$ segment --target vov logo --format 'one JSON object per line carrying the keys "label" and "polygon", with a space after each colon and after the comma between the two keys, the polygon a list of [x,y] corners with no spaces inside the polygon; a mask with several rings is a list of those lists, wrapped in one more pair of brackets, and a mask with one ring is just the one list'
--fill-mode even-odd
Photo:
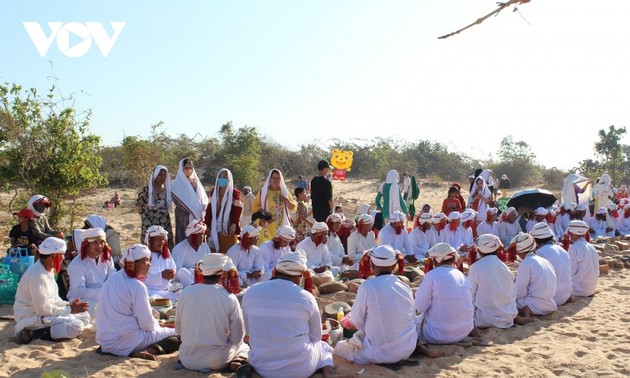
{"label": "vov logo", "polygon": [[[110,36],[101,22],[87,22],[83,23],[75,22],[47,22],[50,32],[47,36],[39,22],[23,22],[23,25],[41,57],[45,56],[55,40],[58,48],[61,53],[68,57],[77,58],[86,54],[92,46],[92,41],[94,41],[104,57],[107,57],[117,40],[126,24],[125,22],[109,22],[114,33]],[[71,34],[81,40],[71,46]]]}

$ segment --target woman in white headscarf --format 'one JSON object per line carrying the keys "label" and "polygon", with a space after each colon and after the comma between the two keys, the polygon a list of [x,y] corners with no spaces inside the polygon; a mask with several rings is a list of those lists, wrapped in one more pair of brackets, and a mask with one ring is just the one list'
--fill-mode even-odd
{"label": "woman in white headscarf", "polygon": [[399,211],[405,214],[407,213],[407,207],[405,202],[403,199],[401,191],[398,185],[399,175],[396,170],[390,170],[387,174],[385,182],[380,185],[378,191],[375,201],[376,203],[377,210],[381,210],[383,220],[388,219],[390,214],[395,211]]}
{"label": "woman in white headscarf", "polygon": [[205,222],[207,226],[207,231],[210,238],[208,243],[215,252],[226,253],[232,246],[238,242],[237,236],[240,234],[240,218],[242,213],[243,205],[241,199],[241,192],[234,187],[233,179],[231,171],[223,167],[218,173],[215,181],[215,185],[210,192],[210,198],[205,217]]}
{"label": "woman in white headscarf", "polygon": [[477,219],[476,217],[477,224],[481,223],[485,221],[487,217],[487,209],[492,201],[492,194],[485,180],[480,174],[474,181],[473,187],[470,194],[472,208],[477,212]]}
{"label": "woman in white headscarf", "polygon": [[253,208],[257,211],[262,209],[272,214],[272,219],[264,225],[269,235],[276,235],[279,227],[283,225],[291,225],[291,220],[288,212],[295,209],[297,204],[289,192],[280,170],[274,168],[269,173],[266,180],[261,189],[257,194],[255,199]]}
{"label": "woman in white headscarf", "polygon": [[607,207],[611,200],[615,195],[611,183],[611,177],[607,174],[603,174],[598,180],[593,189],[593,193],[595,201],[595,209],[599,209],[601,207]]}
{"label": "woman in white headscarf", "polygon": [[[168,169],[162,165],[157,165],[154,169],[149,179],[149,183],[139,193],[136,202],[136,211],[141,215],[141,238],[140,242],[144,242],[144,236],[148,228],[153,225],[160,225],[171,235],[173,235],[169,211],[171,207],[171,184]],[[169,238],[169,249],[174,248],[173,238]]]}
{"label": "woman in white headscarf", "polygon": [[189,223],[194,219],[203,219],[205,210],[208,203],[208,198],[199,178],[194,168],[192,161],[188,158],[184,158],[179,163],[179,169],[171,188],[172,199],[175,206],[175,224],[176,228],[175,241],[175,245],[186,238],[185,231]]}

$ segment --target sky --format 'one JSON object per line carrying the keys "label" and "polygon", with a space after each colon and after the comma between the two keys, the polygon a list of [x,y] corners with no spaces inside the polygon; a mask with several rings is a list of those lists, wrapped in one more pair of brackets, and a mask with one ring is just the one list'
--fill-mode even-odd
{"label": "sky", "polygon": [[[77,110],[92,110],[90,131],[101,136],[104,145],[119,145],[125,136],[149,136],[152,125],[162,121],[168,135],[216,136],[221,125],[231,120],[236,127],[256,126],[264,136],[292,149],[314,142],[327,146],[332,138],[355,141],[383,137],[406,141],[429,140],[478,159],[494,157],[504,136],[528,143],[540,164],[569,170],[583,160],[595,157],[593,148],[600,128],[630,126],[630,22],[630,2],[626,0],[585,1],[579,0],[532,1],[513,12],[511,8],[458,35],[440,41],[437,37],[457,30],[494,9],[495,0],[431,0],[199,1],[68,1],[0,0],[0,81],[46,90],[55,83],[64,95],[74,95]],[[115,32],[112,22],[125,23],[106,56],[99,50]],[[31,37],[24,22],[39,29],[40,39]],[[51,45],[42,57],[36,46],[44,48],[48,37]],[[60,22],[54,33],[48,22]],[[105,36],[93,31],[104,26]],[[621,141],[630,145],[630,134]]]}

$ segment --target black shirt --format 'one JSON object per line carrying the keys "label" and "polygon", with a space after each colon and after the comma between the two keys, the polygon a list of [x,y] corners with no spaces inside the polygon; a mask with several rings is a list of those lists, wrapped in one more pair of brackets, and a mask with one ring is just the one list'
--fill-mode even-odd
{"label": "black shirt", "polygon": [[319,222],[324,222],[328,216],[332,213],[329,202],[333,198],[331,181],[322,176],[316,176],[311,181],[311,198],[313,214],[314,219]]}
{"label": "black shirt", "polygon": [[28,246],[31,244],[37,244],[37,236],[34,230],[30,226],[27,231],[22,231],[19,224],[12,227],[9,234],[9,238],[16,238],[16,245],[21,246]]}

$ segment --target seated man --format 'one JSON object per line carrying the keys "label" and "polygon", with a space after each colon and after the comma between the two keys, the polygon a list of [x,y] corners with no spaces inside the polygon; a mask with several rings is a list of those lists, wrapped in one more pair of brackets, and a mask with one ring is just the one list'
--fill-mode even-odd
{"label": "seated man", "polygon": [[557,279],[552,265],[548,260],[535,254],[536,243],[532,235],[521,232],[512,239],[512,244],[515,244],[517,256],[522,260],[518,268],[515,282],[517,306],[519,314],[523,321],[521,324],[527,321],[531,321],[531,315],[546,315],[556,310],[557,306],[554,300]]}
{"label": "seated man", "polygon": [[570,257],[564,249],[554,242],[554,235],[547,223],[542,222],[535,225],[530,233],[534,237],[537,246],[536,255],[547,259],[553,267],[557,279],[556,290],[554,297],[557,306],[561,306],[570,299],[572,292],[571,267]]}
{"label": "seated man", "polygon": [[461,227],[461,213],[458,211],[452,211],[448,216],[449,221],[447,229],[445,230],[447,242],[450,245],[459,252],[466,252],[470,249],[471,245],[466,245],[467,240],[469,236],[467,230]]}
{"label": "seated man", "polygon": [[421,317],[421,325],[419,333],[419,339],[426,343],[437,344],[447,344],[459,342],[468,336],[474,327],[474,309],[471,284],[463,273],[453,266],[454,260],[458,258],[457,251],[447,243],[438,243],[429,250],[429,257],[434,260],[436,267],[428,272],[417,290],[414,305],[415,310]]}
{"label": "seated man", "polygon": [[264,265],[260,250],[257,245],[258,236],[262,229],[251,224],[244,227],[241,231],[241,238],[240,242],[234,245],[228,250],[227,255],[232,261],[238,270],[239,282],[239,287],[248,287],[257,283],[264,281],[263,274]]}
{"label": "seated man", "polygon": [[70,301],[77,299],[87,302],[90,307],[90,314],[93,318],[94,313],[104,282],[112,275],[116,272],[109,249],[105,241],[105,232],[99,228],[91,228],[86,230],[76,230],[73,233],[74,242],[79,250],[79,256],[75,257],[70,263],[67,268],[70,284],[67,296]]}
{"label": "seated man", "polygon": [[177,268],[174,259],[170,255],[168,247],[168,232],[161,226],[157,225],[153,225],[147,229],[145,236],[145,244],[151,252],[151,266],[147,278],[143,281],[147,287],[150,298],[165,298],[175,302],[180,297],[182,284],[172,282],[176,275]]}
{"label": "seated man", "polygon": [[619,230],[620,234],[625,235],[630,235],[630,203],[623,205],[623,211],[619,218]]}
{"label": "seated man", "polygon": [[176,332],[181,336],[181,345],[179,349],[179,358],[182,366],[190,370],[211,370],[220,371],[230,364],[230,368],[235,371],[243,362],[247,361],[249,346],[243,342],[245,332],[242,312],[238,301],[235,295],[228,292],[222,285],[221,281],[223,273],[228,271],[234,267],[229,257],[219,253],[213,253],[205,256],[199,265],[203,278],[203,282],[184,289],[178,302],[175,323]]}
{"label": "seated man", "polygon": [[518,215],[517,211],[514,207],[510,207],[505,210],[499,223],[499,237],[503,245],[509,245],[513,237],[521,231],[520,225],[516,222]]}
{"label": "seated man", "polygon": [[203,241],[204,239],[207,227],[201,220],[192,220],[187,227],[185,233],[187,238],[176,245],[173,249],[172,254],[177,268],[176,277],[184,288],[194,283],[194,272],[195,264],[199,261],[206,255],[211,253],[209,245]]}
{"label": "seated man", "polygon": [[290,244],[296,239],[296,232],[290,225],[284,225],[278,228],[276,236],[274,238],[263,243],[259,247],[263,262],[263,272],[262,278],[265,282],[271,278],[272,271],[280,257],[287,252],[291,252]]}
{"label": "seated man", "polygon": [[428,213],[421,213],[416,218],[414,228],[409,234],[409,238],[414,252],[414,255],[418,261],[422,260],[425,258],[430,247],[430,238],[429,231],[432,226],[432,216]]}
{"label": "seated man", "polygon": [[570,222],[567,231],[572,244],[569,248],[568,253],[571,263],[571,268],[573,295],[578,296],[590,296],[595,293],[597,282],[599,275],[599,256],[597,250],[584,238],[588,233],[588,225],[582,221],[575,220]]}
{"label": "seated man", "polygon": [[51,236],[54,236],[63,239],[64,237],[62,232],[58,230],[53,230],[50,225],[45,210],[51,207],[51,203],[50,199],[42,195],[34,195],[29,200],[26,207],[34,213],[34,219],[28,223],[35,230],[37,237],[39,243]]}
{"label": "seated man", "polygon": [[329,270],[333,277],[340,273],[340,268],[332,266],[332,259],[326,245],[326,238],[329,230],[325,222],[315,222],[311,229],[311,236],[301,241],[296,247],[296,251],[303,251],[307,260],[307,267],[317,273],[324,273]]}
{"label": "seated man", "polygon": [[428,231],[429,237],[429,241],[430,247],[432,247],[439,243],[447,243],[447,235],[445,231],[448,219],[446,215],[440,212],[434,215],[432,225],[434,226]]}
{"label": "seated man", "polygon": [[26,344],[35,339],[41,339],[53,341],[75,338],[90,324],[90,317],[87,311],[89,306],[86,302],[76,299],[68,303],[59,297],[57,284],[54,277],[55,255],[61,259],[66,250],[66,244],[64,240],[54,237],[50,237],[42,242],[39,247],[39,260],[26,271],[19,282],[14,303],[15,329],[15,341],[19,344]]}
{"label": "seated man", "polygon": [[251,287],[244,295],[242,305],[245,325],[249,338],[250,349],[249,358],[251,366],[245,365],[236,372],[238,377],[250,377],[254,370],[264,377],[291,378],[310,377],[320,368],[325,378],[333,371],[333,350],[327,343],[322,341],[322,324],[317,303],[313,295],[298,286],[307,269],[304,257],[299,252],[288,252],[281,257],[275,268],[274,277],[270,280]]}
{"label": "seated man", "polygon": [[494,236],[499,236],[499,225],[497,221],[497,217],[498,209],[494,207],[488,207],[486,211],[486,219],[476,227],[476,235],[491,234],[496,235]]}
{"label": "seated man", "polygon": [[486,328],[490,327],[505,328],[511,327],[518,312],[516,305],[516,294],[513,274],[508,268],[497,256],[497,251],[503,246],[499,238],[491,234],[483,234],[477,240],[477,250],[480,255],[480,259],[469,267],[468,278],[472,286],[473,300],[475,308],[475,326],[479,328]]}
{"label": "seated man", "polygon": [[413,263],[417,262],[413,249],[409,235],[404,227],[405,215],[399,211],[395,211],[390,214],[389,223],[382,228],[379,234],[379,245],[389,245],[393,247],[393,249],[399,252],[404,256],[406,260]]}
{"label": "seated man", "polygon": [[357,229],[349,235],[347,245],[348,247],[347,254],[354,262],[352,269],[354,270],[358,270],[359,262],[362,258],[366,250],[374,248],[376,245],[375,235],[372,230],[374,221],[371,215],[365,214],[358,216]]}
{"label": "seated man", "polygon": [[408,359],[416,347],[418,337],[416,327],[412,293],[408,285],[404,284],[392,273],[398,263],[396,252],[390,245],[380,245],[369,251],[371,266],[376,278],[365,281],[359,288],[356,299],[351,312],[351,320],[358,330],[353,339],[357,339],[358,346],[353,345],[354,341],[341,341],[336,345],[334,353],[356,364],[369,364],[373,363],[394,364],[402,360]]}
{"label": "seated man", "polygon": [[346,255],[346,253],[338,233],[341,227],[343,220],[342,216],[337,213],[332,213],[327,217],[326,222],[329,230],[327,236],[326,245],[330,254],[333,266],[339,268],[341,272],[349,269],[354,263],[352,259]]}
{"label": "seated man", "polygon": [[121,250],[120,241],[120,233],[108,224],[106,218],[97,214],[93,214],[88,216],[84,222],[84,229],[93,228],[101,228],[105,232],[106,238],[106,242],[108,246],[111,250],[111,254],[114,261],[115,266],[120,270],[119,262],[122,254]]}
{"label": "seated man", "polygon": [[31,227],[30,223],[34,218],[33,212],[29,209],[26,208],[12,214],[17,217],[18,224],[12,227],[9,234],[11,247],[27,248],[29,255],[36,256],[38,239],[35,230]]}
{"label": "seated man", "polygon": [[100,345],[100,350],[104,353],[109,353],[124,357],[128,356],[152,360],[156,360],[156,355],[172,353],[178,349],[180,342],[176,335],[175,329],[161,327],[152,314],[152,309],[149,302],[147,289],[142,280],[147,276],[150,266],[151,253],[148,247],[140,244],[136,244],[128,248],[123,258],[123,269],[117,272],[108,279],[103,286],[96,313],[96,343]]}
{"label": "seated man", "polygon": [[[589,227],[593,238],[594,239],[601,237],[614,236],[614,229],[608,224],[607,219],[607,212],[606,208],[602,207],[597,210],[595,215],[588,222]],[[576,219],[582,220],[580,217]]]}

